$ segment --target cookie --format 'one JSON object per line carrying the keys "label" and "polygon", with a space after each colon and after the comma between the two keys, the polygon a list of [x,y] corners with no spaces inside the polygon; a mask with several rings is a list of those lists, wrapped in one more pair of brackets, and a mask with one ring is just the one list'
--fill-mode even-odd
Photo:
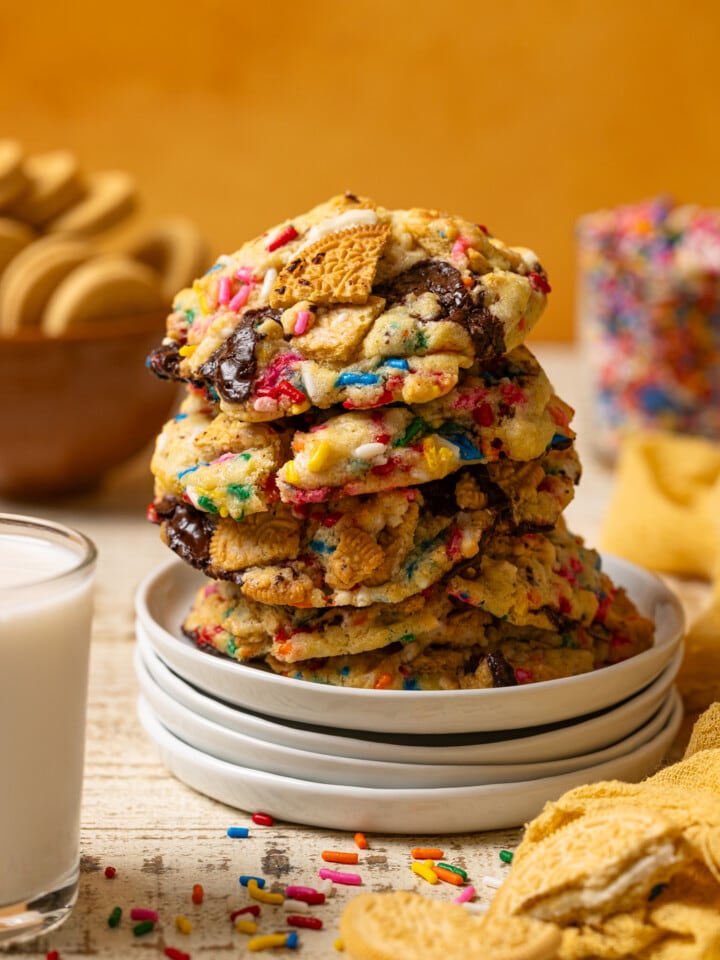
{"label": "cookie", "polygon": [[584,816],[581,832],[570,825],[557,831],[538,845],[510,875],[498,892],[491,906],[492,916],[524,915],[564,925],[582,922],[599,922],[618,911],[629,912],[637,906],[645,907],[651,892],[658,884],[664,884],[688,863],[691,855],[678,824],[657,810],[619,805],[613,810],[600,811]]}
{"label": "cookie", "polygon": [[[371,413],[359,412],[329,416],[317,411],[284,421],[283,425],[246,423],[224,413],[216,414],[215,402],[201,388],[188,395],[194,405],[199,394],[206,398],[202,413],[189,412],[184,402],[180,417],[166,424],[156,446],[151,468],[156,480],[155,495],[187,496],[196,507],[224,516],[241,517],[258,511],[278,497],[297,506],[430,483],[475,463],[488,468],[490,481],[502,487],[516,507],[518,524],[553,525],[557,515],[557,505],[569,502],[580,465],[562,456],[572,446],[571,411],[553,393],[548,381],[537,375],[537,364],[527,350],[496,363],[506,376],[471,377],[445,398],[414,408],[391,407]],[[242,447],[214,444],[211,453],[198,448],[205,430],[238,431],[244,438]],[[515,475],[512,467],[503,466],[505,459],[539,460],[554,452],[557,471],[534,464]]]}
{"label": "cookie", "polygon": [[151,368],[157,375],[206,383],[214,389],[231,412],[244,419],[272,419],[295,413],[303,404],[326,408],[342,402],[349,409],[365,409],[399,401],[419,404],[452,390],[462,369],[500,357],[521,344],[543,311],[549,286],[535,255],[524,248],[509,248],[473,223],[431,210],[390,211],[350,194],[338,197],[248,243],[233,255],[220,257],[208,273],[176,296],[164,344],[152,356]]}
{"label": "cookie", "polygon": [[[524,483],[509,483],[502,464],[472,467],[435,483],[368,496],[297,506],[280,503],[269,495],[274,488],[265,480],[244,488],[249,495],[241,502],[205,486],[206,510],[199,510],[187,499],[198,498],[198,490],[166,492],[175,479],[164,474],[151,512],[165,543],[187,562],[214,578],[249,584],[301,582],[321,606],[330,603],[359,603],[400,598],[408,589],[417,592],[475,553],[485,531],[500,523],[517,529],[553,527],[573,491],[572,482],[562,471],[573,472],[577,459],[573,449],[550,453],[531,465],[536,469],[522,471]],[[245,513],[241,522],[211,510],[262,507],[262,490],[266,490],[264,511]],[[177,437],[193,430],[193,417],[180,417],[167,433]],[[268,428],[229,421],[244,434]],[[170,465],[171,439],[165,447],[164,470]],[[255,451],[251,448],[251,459],[239,462],[250,471]],[[158,452],[152,462],[160,480]],[[185,458],[172,465],[181,474]],[[200,433],[198,443],[207,444],[207,434]],[[234,462],[230,456],[217,469]]]}
{"label": "cookie", "polygon": [[588,625],[595,623],[605,626],[611,633],[617,659],[622,660],[626,648],[629,655],[652,645],[653,623],[640,614],[623,589],[616,587],[601,570],[598,552],[586,547],[581,538],[570,533],[561,519],[554,529],[546,532],[515,535],[502,533],[487,540],[476,560],[451,575],[447,582],[448,593],[458,600],[502,618],[513,624],[561,630],[572,624]]}
{"label": "cookie", "polygon": [[389,893],[363,893],[352,898],[343,910],[340,922],[340,931],[345,951],[352,960],[421,960],[433,956],[461,954],[468,957],[481,957],[485,960],[555,960],[560,942],[560,932],[556,927],[528,918],[512,917],[499,926],[487,918],[470,915],[461,905],[431,899],[409,891],[394,891]]}
{"label": "cookie", "polygon": [[23,162],[23,172],[27,178],[28,185],[18,198],[7,207],[8,215],[34,226],[44,226],[47,222],[60,215],[83,197],[85,190],[81,176],[78,160],[72,152],[67,150],[57,150],[45,153],[29,155]]}
{"label": "cookie", "polygon": [[23,163],[24,155],[22,147],[17,141],[10,139],[0,139],[0,210],[5,211],[11,204],[17,200],[28,187],[29,183],[28,178],[23,169]]}
{"label": "cookie", "polygon": [[376,604],[366,607],[338,607],[323,610],[298,608],[284,605],[259,603],[243,598],[231,583],[210,583],[198,591],[193,606],[183,625],[184,632],[199,646],[241,661],[260,660],[271,655],[291,660],[330,655],[338,651],[358,652],[393,643],[408,644],[438,627],[438,604],[443,604],[441,595],[434,603],[419,595],[399,604]]}
{"label": "cookie", "polygon": [[167,301],[171,302],[177,291],[189,284],[207,268],[210,260],[207,242],[193,222],[184,218],[177,217],[161,220],[146,227],[134,237],[124,250],[127,256],[155,270],[161,278],[161,290]]}
{"label": "cookie", "polygon": [[35,239],[35,233],[29,226],[10,218],[0,217],[0,278],[10,262],[29,244]]}
{"label": "cookie", "polygon": [[102,322],[156,313],[162,310],[164,302],[155,273],[143,265],[120,256],[102,255],[78,266],[59,283],[48,300],[42,315],[42,330],[48,336],[59,336],[69,332],[91,328]]}
{"label": "cookie", "polygon": [[16,256],[0,278],[0,330],[8,336],[24,329],[39,328],[45,308],[58,286],[71,272],[97,255],[96,249],[86,241],[69,237],[58,237],[46,236],[32,243]]}
{"label": "cookie", "polygon": [[134,179],[124,171],[114,170],[87,174],[83,182],[83,197],[76,197],[74,205],[64,210],[44,225],[45,229],[52,233],[71,233],[84,236],[94,235],[117,224],[126,218],[136,207],[136,185]]}

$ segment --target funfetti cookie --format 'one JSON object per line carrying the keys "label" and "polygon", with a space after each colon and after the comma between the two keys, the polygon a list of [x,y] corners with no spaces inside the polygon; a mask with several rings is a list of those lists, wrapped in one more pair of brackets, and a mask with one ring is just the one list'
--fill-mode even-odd
{"label": "funfetti cookie", "polygon": [[125,257],[110,255],[104,255],[83,263],[66,276],[57,286],[46,304],[42,319],[42,331],[49,336],[59,336],[67,332],[85,329],[100,322],[153,314],[161,311],[164,303],[157,276],[152,270]]}
{"label": "funfetti cookie", "polygon": [[[577,461],[574,450],[554,451],[534,463],[520,466],[517,479],[499,463],[467,468],[443,481],[371,495],[297,506],[279,502],[269,479],[249,483],[253,461],[262,463],[262,451],[251,445],[245,461],[238,449],[220,454],[219,471],[239,461],[244,472],[239,486],[214,487],[181,487],[182,481],[199,473],[195,470],[176,481],[186,460],[183,456],[173,463],[174,474],[160,473],[170,468],[173,439],[167,439],[162,454],[154,454],[157,496],[150,513],[160,525],[162,538],[181,558],[213,578],[231,580],[253,591],[268,583],[275,583],[281,603],[291,585],[306,600],[317,596],[319,604],[398,600],[410,590],[415,593],[476,553],[487,531],[499,525],[504,529],[546,529],[554,526],[573,491],[572,480],[561,471],[572,473]],[[230,421],[238,439],[269,430],[269,426]],[[193,416],[181,416],[162,437],[176,437],[193,428]],[[198,433],[198,444],[207,452],[208,433]],[[206,498],[203,511],[188,500]],[[269,441],[280,439],[275,432]]]}
{"label": "funfetti cookie", "polygon": [[423,403],[448,392],[456,385],[461,369],[499,357],[520,345],[542,313],[550,286],[533,252],[507,246],[470,221],[429,210],[388,211],[369,200],[348,193],[276,227],[229,256],[221,257],[206,275],[177,295],[163,344],[152,356],[150,366],[157,375],[207,383],[232,413],[243,419],[271,419],[293,414],[311,404],[322,409],[340,403],[351,409],[367,409],[394,402]]}
{"label": "funfetti cookie", "polygon": [[24,330],[40,327],[46,306],[58,286],[73,270],[97,256],[97,249],[80,238],[45,236],[25,247],[8,266],[0,278],[0,329],[6,336]]}
{"label": "funfetti cookie", "polygon": [[9,215],[31,225],[43,225],[61,214],[83,197],[85,190],[77,157],[69,150],[56,150],[47,153],[33,154],[23,160],[23,171],[28,181],[28,186],[8,208]]}
{"label": "funfetti cookie", "polygon": [[23,169],[24,152],[20,143],[11,139],[0,139],[0,210],[7,216],[5,212],[10,205],[15,201],[28,189],[29,181]]}

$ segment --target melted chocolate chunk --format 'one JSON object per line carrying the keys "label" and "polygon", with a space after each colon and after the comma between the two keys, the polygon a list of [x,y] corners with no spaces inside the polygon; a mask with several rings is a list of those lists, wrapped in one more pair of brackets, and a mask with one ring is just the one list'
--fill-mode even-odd
{"label": "melted chocolate chunk", "polygon": [[373,293],[386,299],[390,306],[403,302],[412,294],[420,296],[428,292],[434,294],[443,309],[438,319],[446,319],[464,326],[472,338],[478,360],[485,361],[505,353],[505,341],[502,325],[482,303],[476,304],[464,285],[461,273],[448,262],[436,260],[425,260],[414,265],[396,277],[374,289]]}
{"label": "melted chocolate chunk", "polygon": [[499,651],[494,651],[487,654],[487,663],[491,673],[494,687],[504,687],[518,685],[513,668]]}
{"label": "melted chocolate chunk", "polygon": [[250,394],[257,367],[255,348],[258,337],[255,326],[257,321],[267,318],[278,320],[281,312],[268,308],[247,311],[236,328],[230,336],[208,359],[199,369],[199,374],[214,387],[218,394],[228,402],[239,403],[247,400]]}
{"label": "melted chocolate chunk", "polygon": [[175,498],[165,496],[155,507],[158,516],[162,522],[164,539],[169,547],[186,562],[198,569],[204,570],[210,565],[210,545],[215,526],[215,520],[211,515],[203,513]]}
{"label": "melted chocolate chunk", "polygon": [[179,372],[179,368],[181,360],[178,343],[163,344],[152,351],[147,358],[146,365],[151,372],[161,379],[177,380],[181,379]]}

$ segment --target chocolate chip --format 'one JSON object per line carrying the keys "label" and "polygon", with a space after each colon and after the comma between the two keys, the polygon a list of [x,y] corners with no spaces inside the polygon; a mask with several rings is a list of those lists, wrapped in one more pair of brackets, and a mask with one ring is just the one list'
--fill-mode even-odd
{"label": "chocolate chip", "polygon": [[246,400],[250,394],[257,367],[255,348],[257,341],[256,323],[267,318],[279,320],[280,311],[268,308],[247,311],[231,335],[208,359],[199,369],[199,374],[208,382],[213,385],[219,395],[228,402],[238,403]]}
{"label": "chocolate chip", "polygon": [[210,515],[202,512],[173,497],[166,496],[155,505],[155,509],[162,522],[163,536],[168,546],[187,563],[203,571],[210,564],[210,545],[215,527],[215,519]]}
{"label": "chocolate chip", "polygon": [[169,344],[163,344],[152,351],[147,358],[146,365],[151,372],[161,379],[167,379],[174,380],[181,379],[179,373],[179,367],[182,359],[179,353],[179,346],[176,342]]}
{"label": "chocolate chip", "polygon": [[460,272],[449,263],[439,260],[425,260],[414,265],[396,277],[378,286],[372,292],[385,298],[389,305],[405,302],[410,295],[420,296],[426,293],[433,293],[441,307],[441,315],[435,319],[445,319],[465,327],[472,338],[478,360],[485,361],[506,352],[504,334],[502,325],[483,304],[481,299],[476,303],[465,286]]}
{"label": "chocolate chip", "polygon": [[487,662],[493,681],[493,687],[504,687],[518,685],[513,668],[504,657],[500,651],[494,651],[487,654]]}

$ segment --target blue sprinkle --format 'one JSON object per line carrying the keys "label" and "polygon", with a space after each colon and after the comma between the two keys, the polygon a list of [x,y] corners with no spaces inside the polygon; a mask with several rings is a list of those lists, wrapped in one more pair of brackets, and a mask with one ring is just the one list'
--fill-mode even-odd
{"label": "blue sprinkle", "polygon": [[212,274],[218,270],[222,269],[225,264],[221,262],[217,262],[206,271],[205,276]]}
{"label": "blue sprinkle", "polygon": [[346,372],[341,374],[336,380],[334,386],[369,385],[377,384],[381,378],[375,374],[369,373],[352,373]]}
{"label": "blue sprinkle", "polygon": [[400,358],[386,358],[381,364],[381,366],[386,366],[397,369],[405,370],[409,370],[409,365],[406,359]]}
{"label": "blue sprinkle", "polygon": [[187,418],[188,414],[186,413],[178,413],[174,418],[175,422],[180,421],[186,418]]}
{"label": "blue sprinkle", "polygon": [[414,690],[419,689],[417,679],[413,677],[403,679],[403,690]]}
{"label": "blue sprinkle", "polygon": [[293,949],[297,948],[298,944],[298,934],[295,930],[287,934],[285,944],[286,946]]}
{"label": "blue sprinkle", "polygon": [[209,464],[198,464],[181,471],[177,474],[177,479],[180,480],[185,476],[197,470],[202,466],[206,466]]}
{"label": "blue sprinkle", "polygon": [[444,436],[459,449],[462,461],[470,461],[485,460],[484,454],[470,441],[468,437],[460,433],[443,433]]}
{"label": "blue sprinkle", "polygon": [[231,838],[247,838],[249,835],[249,829],[246,827],[229,827],[227,830],[227,836]]}
{"label": "blue sprinkle", "polygon": [[555,433],[550,443],[550,448],[558,446],[562,448],[563,446],[565,447],[569,446],[571,442],[569,437],[563,434],[559,433]]}
{"label": "blue sprinkle", "polygon": [[247,887],[250,880],[255,880],[259,888],[263,889],[265,885],[265,879],[261,877],[246,875],[241,875],[239,878],[239,883],[244,886]]}
{"label": "blue sprinkle", "polygon": [[311,540],[308,545],[310,549],[318,553],[323,554],[328,554],[334,552],[335,547],[321,541]]}
{"label": "blue sprinkle", "polygon": [[346,665],[342,667],[339,671],[340,675],[344,676],[348,676],[350,673],[350,667]]}

